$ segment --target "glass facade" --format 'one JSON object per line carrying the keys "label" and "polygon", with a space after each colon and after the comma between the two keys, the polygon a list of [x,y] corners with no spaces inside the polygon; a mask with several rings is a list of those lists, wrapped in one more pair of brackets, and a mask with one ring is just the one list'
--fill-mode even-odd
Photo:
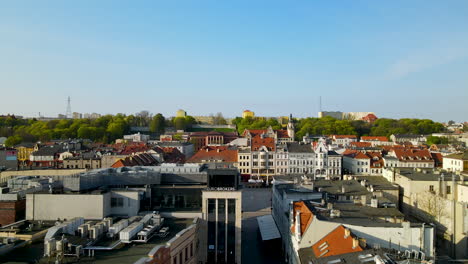
{"label": "glass facade", "polygon": [[208,199],[207,204],[208,202],[208,222],[207,226],[208,230],[207,229],[208,239],[208,248],[207,257],[208,263],[215,263],[216,245],[216,199]]}
{"label": "glass facade", "polygon": [[228,199],[227,201],[228,203],[227,208],[228,212],[227,231],[227,263],[235,263],[235,259],[236,235],[236,228],[235,224],[236,218],[236,200],[234,199]]}
{"label": "glass facade", "polygon": [[200,210],[202,201],[201,198],[202,194],[200,188],[180,188],[174,187],[176,188],[154,188],[152,191],[152,210],[185,210],[189,211],[194,210]]}
{"label": "glass facade", "polygon": [[226,251],[226,199],[218,199],[218,216],[217,223],[218,227],[217,234],[218,232],[217,239],[218,237],[217,246],[217,259],[218,263],[223,263],[226,259],[225,255]]}

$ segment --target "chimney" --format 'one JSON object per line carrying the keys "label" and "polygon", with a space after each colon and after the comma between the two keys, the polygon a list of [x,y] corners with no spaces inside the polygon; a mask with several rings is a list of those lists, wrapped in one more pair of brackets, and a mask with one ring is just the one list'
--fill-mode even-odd
{"label": "chimney", "polygon": [[353,247],[352,248],[354,249],[358,247],[359,245],[359,240],[357,238],[353,238]]}
{"label": "chimney", "polygon": [[378,199],[376,198],[372,198],[371,201],[371,207],[376,208],[378,208]]}
{"label": "chimney", "polygon": [[364,249],[368,248],[367,247],[367,242],[365,238],[359,238],[359,246]]}
{"label": "chimney", "polygon": [[207,151],[205,152],[209,152],[209,149],[208,148],[204,149]]}
{"label": "chimney", "polygon": [[328,203],[327,205],[327,209],[332,210],[333,208],[333,203]]}
{"label": "chimney", "polygon": [[367,196],[366,195],[362,195],[361,198],[361,202],[362,206],[366,206],[367,204]]}
{"label": "chimney", "polygon": [[351,234],[350,229],[346,228],[344,230],[344,238],[348,238],[350,235]]}
{"label": "chimney", "polygon": [[345,187],[346,186],[342,185],[341,192],[344,194],[346,192]]}
{"label": "chimney", "polygon": [[220,151],[219,147],[218,149],[217,147],[217,153],[221,152]]}

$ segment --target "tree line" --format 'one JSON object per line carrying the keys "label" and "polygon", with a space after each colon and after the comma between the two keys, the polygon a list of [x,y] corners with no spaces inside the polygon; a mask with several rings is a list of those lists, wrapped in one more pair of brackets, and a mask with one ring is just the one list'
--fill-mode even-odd
{"label": "tree line", "polygon": [[[92,140],[97,142],[110,143],[130,132],[130,127],[149,127],[150,132],[155,135],[164,133],[167,127],[172,127],[177,130],[185,130],[198,122],[191,116],[167,119],[160,113],[153,115],[147,111],[142,111],[134,115],[126,115],[122,114],[102,116],[96,119],[59,119],[47,121],[32,119],[18,119],[11,116],[0,117],[0,137],[7,137],[7,145],[12,146],[25,142],[47,141],[53,139],[83,138]],[[428,119],[390,119],[382,118],[372,123],[362,121],[340,120],[330,117],[322,118],[312,118],[294,119],[296,131],[296,140],[301,140],[306,134],[313,135],[329,135],[333,134],[367,136],[384,136],[388,137],[392,134],[430,134],[444,131],[444,125]],[[231,121],[237,127],[237,131],[240,135],[245,129],[265,129],[270,126],[274,129],[283,129],[286,122],[275,118],[249,117],[245,118],[237,117]],[[219,112],[215,117],[218,124],[226,124],[224,119]]]}
{"label": "tree line", "polygon": [[[440,123],[427,119],[392,119],[382,118],[377,120],[373,123],[369,123],[361,120],[339,120],[332,117],[314,118],[310,117],[301,119],[294,119],[296,140],[301,140],[306,134],[313,135],[345,135],[368,136],[384,136],[388,137],[393,134],[426,134],[436,133],[444,131],[444,126]],[[276,118],[267,119],[259,117],[252,118],[250,117],[245,118],[237,117],[232,122],[237,125],[238,132],[241,134],[245,129],[265,129],[270,126],[274,129],[281,129],[285,127]]]}

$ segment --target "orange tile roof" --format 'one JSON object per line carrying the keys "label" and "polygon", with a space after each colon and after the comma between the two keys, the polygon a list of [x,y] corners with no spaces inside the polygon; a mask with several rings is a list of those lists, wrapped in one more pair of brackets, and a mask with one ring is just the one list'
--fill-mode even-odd
{"label": "orange tile roof", "polygon": [[293,215],[294,223],[291,228],[292,233],[296,232],[295,231],[295,223],[296,211],[300,211],[301,231],[301,236],[306,231],[308,227],[311,223],[313,219],[314,215],[312,212],[304,202],[304,201],[293,202]]}
{"label": "orange tile roof", "polygon": [[238,156],[238,149],[231,149],[226,146],[204,146],[187,161],[187,163],[201,163],[208,160],[220,160],[223,162],[237,162]]}
{"label": "orange tile roof", "polygon": [[363,249],[360,245],[356,237],[349,231],[348,236],[346,233],[346,228],[342,225],[340,225],[312,246],[312,249],[316,258],[320,258],[339,255],[344,254],[363,251]]}
{"label": "orange tile roof", "polygon": [[362,135],[361,140],[370,141],[375,141],[388,142],[388,138],[384,136],[363,136]]}
{"label": "orange tile roof", "polygon": [[277,137],[280,138],[290,138],[288,134],[288,131],[286,130],[275,130],[276,134],[277,132]]}
{"label": "orange tile roof", "polygon": [[401,161],[433,161],[433,159],[429,151],[430,150],[425,149],[421,150],[422,149],[407,149],[395,148],[393,150],[397,158]]}
{"label": "orange tile roof", "polygon": [[369,142],[351,142],[350,145],[356,147],[370,147],[373,145]]}
{"label": "orange tile roof", "polygon": [[274,138],[262,138],[258,136],[251,139],[251,148],[253,151],[257,151],[258,150],[263,146],[268,147],[266,148],[270,151],[274,151],[275,149],[275,142]]}

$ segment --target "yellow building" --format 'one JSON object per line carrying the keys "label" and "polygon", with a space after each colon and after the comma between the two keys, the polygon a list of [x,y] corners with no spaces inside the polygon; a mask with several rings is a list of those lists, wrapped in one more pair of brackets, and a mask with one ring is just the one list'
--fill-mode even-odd
{"label": "yellow building", "polygon": [[254,118],[255,116],[254,112],[253,112],[249,110],[245,110],[244,112],[243,110],[242,117],[242,118],[246,118],[249,117]]}
{"label": "yellow building", "polygon": [[34,151],[34,144],[30,144],[27,143],[23,144],[22,144],[15,147],[17,151],[17,159],[20,166],[26,166],[26,160],[27,162],[30,158],[30,154]]}
{"label": "yellow building", "polygon": [[176,110],[176,117],[186,117],[187,115],[186,111],[185,111],[181,109],[180,108],[177,112]]}

